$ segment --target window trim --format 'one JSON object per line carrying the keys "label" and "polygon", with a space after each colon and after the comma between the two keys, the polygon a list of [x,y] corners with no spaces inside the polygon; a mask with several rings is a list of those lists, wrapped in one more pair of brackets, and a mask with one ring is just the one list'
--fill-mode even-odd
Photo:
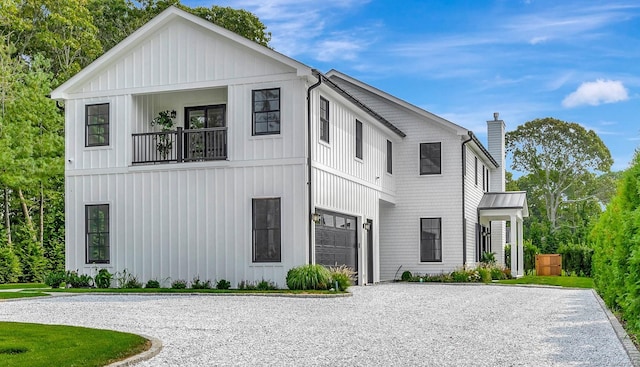
{"label": "window trim", "polygon": [[[442,250],[443,246],[442,245],[442,217],[420,217],[420,224],[419,228],[420,232],[419,237],[419,257],[420,263],[442,263],[443,261]],[[438,220],[438,232],[439,230],[438,238],[436,238],[436,245],[439,245],[439,257],[433,260],[423,260],[423,256],[422,252],[423,248],[423,240],[422,236],[423,232],[423,220]]]}
{"label": "window trim", "polygon": [[[329,101],[321,96],[320,99],[320,107],[319,105],[320,113],[320,140],[326,143],[330,143],[330,110]],[[323,111],[323,106],[326,102],[326,116],[324,116]]]}
{"label": "window trim", "polygon": [[[252,136],[277,135],[281,134],[282,130],[282,108],[281,104],[282,100],[281,95],[281,87],[276,87],[272,88],[252,89],[251,92],[251,105],[252,127]],[[255,92],[271,91],[269,90],[278,90],[278,110],[261,111],[257,112],[255,110]],[[279,115],[278,122],[278,131],[256,132],[256,113],[267,113],[274,112],[277,111]]]}
{"label": "window trim", "polygon": [[[438,175],[442,174],[442,142],[429,142],[425,143],[420,143],[419,148],[419,167],[420,175]],[[428,159],[426,158],[422,158],[422,146],[425,145],[438,145],[440,153],[439,157],[438,168],[437,172],[431,172],[423,171],[422,159]]]}
{"label": "window trim", "polygon": [[391,141],[387,139],[387,152],[386,161],[387,159],[386,166],[386,171],[389,175],[393,173],[393,146]]}
{"label": "window trim", "polygon": [[[252,198],[252,208],[251,212],[252,230],[252,263],[256,264],[257,263],[263,264],[266,263],[282,263],[282,236],[281,238],[282,230],[282,201],[280,197],[262,197],[260,198]],[[278,204],[278,209],[280,217],[279,224],[279,228],[256,228],[256,202],[267,200],[277,200]],[[280,232],[278,247],[278,260],[270,259],[265,260],[263,259],[258,259],[257,254],[257,242],[256,230],[276,231]]]}
{"label": "window trim", "polygon": [[[111,248],[110,233],[111,235],[110,204],[108,203],[98,203],[96,204],[85,204],[85,264],[110,264],[111,253],[110,255]],[[89,243],[89,235],[92,234],[97,234],[95,233],[103,235],[106,233],[107,240],[106,243],[106,250],[105,252],[107,256],[107,260],[96,260],[90,258]],[[106,226],[105,231],[89,232],[89,213],[90,209],[95,207],[106,207],[106,216],[107,222]]]}
{"label": "window trim", "polygon": [[[95,147],[108,147],[110,144],[110,134],[111,136],[110,127],[111,107],[109,102],[103,102],[101,103],[94,103],[85,105],[85,146],[86,148]],[[89,115],[89,108],[94,107],[104,106],[107,105],[106,123],[96,124],[89,125],[89,116],[100,116],[100,114],[94,115]],[[106,136],[105,142],[97,144],[91,144],[89,137],[90,136],[89,131],[89,126],[105,126],[105,128]]]}
{"label": "window trim", "polygon": [[360,121],[356,119],[355,122],[355,157],[359,159],[363,159],[363,148],[364,144],[363,139],[363,123]]}

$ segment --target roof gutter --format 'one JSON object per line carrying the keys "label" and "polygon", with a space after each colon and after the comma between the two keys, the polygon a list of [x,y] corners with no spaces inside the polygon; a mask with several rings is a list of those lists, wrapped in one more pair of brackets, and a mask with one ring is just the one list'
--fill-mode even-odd
{"label": "roof gutter", "polygon": [[308,236],[309,258],[309,264],[313,264],[313,249],[314,247],[312,241],[313,238],[312,233],[312,229],[311,219],[313,215],[313,204],[312,197],[313,193],[312,186],[312,146],[311,129],[312,125],[311,120],[311,91],[322,84],[323,77],[321,73],[314,69],[312,69],[312,74],[316,74],[318,81],[307,89],[307,171],[307,175],[308,179],[307,183],[308,189]]}
{"label": "roof gutter", "polygon": [[467,268],[466,267],[467,261],[467,236],[466,231],[467,227],[466,222],[465,193],[466,162],[466,144],[474,140],[474,136],[472,132],[468,131],[469,139],[465,140],[461,145],[462,161],[462,178],[461,182],[462,200],[462,223],[463,263],[463,267]]}

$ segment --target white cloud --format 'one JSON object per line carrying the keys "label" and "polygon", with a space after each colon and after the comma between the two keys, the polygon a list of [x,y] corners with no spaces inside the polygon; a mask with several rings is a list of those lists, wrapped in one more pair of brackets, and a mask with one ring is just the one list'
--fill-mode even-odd
{"label": "white cloud", "polygon": [[621,81],[605,80],[599,79],[593,82],[585,82],[580,85],[576,91],[570,94],[562,101],[562,105],[567,108],[570,108],[582,105],[590,105],[595,106],[604,103],[613,103],[628,100],[628,93]]}

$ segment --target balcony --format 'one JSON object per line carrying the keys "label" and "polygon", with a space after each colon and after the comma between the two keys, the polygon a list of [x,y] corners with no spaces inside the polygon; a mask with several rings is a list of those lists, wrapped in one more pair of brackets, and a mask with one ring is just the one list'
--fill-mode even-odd
{"label": "balcony", "polygon": [[184,129],[178,126],[177,130],[158,132],[132,134],[133,145],[132,164],[149,164],[176,163],[200,161],[221,160],[227,159],[227,127],[218,127],[194,129]]}

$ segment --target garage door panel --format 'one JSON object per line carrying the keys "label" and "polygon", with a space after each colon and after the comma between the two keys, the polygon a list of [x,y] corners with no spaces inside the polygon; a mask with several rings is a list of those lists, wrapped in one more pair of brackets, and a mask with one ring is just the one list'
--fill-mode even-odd
{"label": "garage door panel", "polygon": [[320,223],[316,224],[316,228],[315,232],[316,238],[316,263],[329,266],[340,265],[345,265],[350,267],[357,271],[357,234],[355,228],[356,218],[342,214],[322,211]]}

